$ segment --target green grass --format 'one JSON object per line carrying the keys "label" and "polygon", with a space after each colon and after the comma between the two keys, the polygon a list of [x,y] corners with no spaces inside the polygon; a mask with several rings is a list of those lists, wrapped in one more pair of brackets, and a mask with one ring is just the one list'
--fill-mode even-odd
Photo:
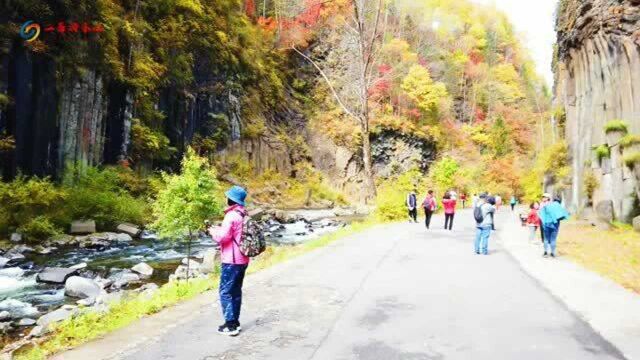
{"label": "green grass", "polygon": [[619,132],[628,133],[628,126],[626,122],[622,120],[611,120],[605,124],[604,129],[605,133],[615,132]]}
{"label": "green grass", "polygon": [[[182,282],[169,283],[163,286],[151,298],[133,297],[111,305],[108,311],[104,313],[85,313],[60,323],[52,328],[52,335],[41,343],[15,356],[19,360],[41,360],[60,352],[80,345],[126,326],[143,317],[153,314],[178,303],[192,298],[209,290],[217,288],[218,272],[207,279],[199,279]],[[249,274],[256,272],[327,245],[346,236],[363,231],[377,224],[374,220],[367,220],[363,222],[354,223],[336,231],[300,245],[287,247],[270,247],[252,262],[248,270]]]}

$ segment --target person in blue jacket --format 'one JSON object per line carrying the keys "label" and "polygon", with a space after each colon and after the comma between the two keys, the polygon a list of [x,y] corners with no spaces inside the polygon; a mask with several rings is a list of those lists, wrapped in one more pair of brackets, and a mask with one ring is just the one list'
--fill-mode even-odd
{"label": "person in blue jacket", "polygon": [[[554,257],[556,256],[556,244],[560,226],[560,222],[569,218],[569,215],[566,209],[561,205],[561,199],[557,198],[540,209],[539,214],[544,235],[544,245],[545,251],[543,255],[545,257],[549,256]],[[550,195],[545,194],[546,197],[550,198]]]}

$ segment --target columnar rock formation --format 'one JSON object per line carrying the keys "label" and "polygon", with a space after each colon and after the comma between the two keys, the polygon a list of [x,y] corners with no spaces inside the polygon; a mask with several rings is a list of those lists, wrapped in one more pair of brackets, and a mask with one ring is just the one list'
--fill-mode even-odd
{"label": "columnar rock formation", "polygon": [[[566,135],[569,145],[573,170],[571,190],[566,194],[570,206],[575,210],[583,209],[589,202],[585,193],[584,179],[591,171],[600,185],[593,195],[593,204],[606,208],[612,206],[614,215],[618,219],[627,221],[634,211],[637,181],[632,172],[625,168],[618,144],[607,140],[603,127],[609,121],[615,119],[624,120],[629,126],[630,133],[640,134],[640,0],[560,0],[557,28],[558,36],[558,53],[555,67],[556,77],[556,103],[563,108],[566,114]],[[604,144],[611,146],[611,159],[602,161],[594,157],[592,147]]]}

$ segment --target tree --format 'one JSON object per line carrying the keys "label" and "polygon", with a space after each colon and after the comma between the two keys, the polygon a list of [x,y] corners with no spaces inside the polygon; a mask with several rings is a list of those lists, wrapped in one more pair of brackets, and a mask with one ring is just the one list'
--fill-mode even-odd
{"label": "tree", "polygon": [[[375,84],[377,77],[374,66],[382,43],[381,35],[383,26],[382,15],[385,5],[385,1],[350,0],[352,14],[350,22],[345,19],[345,27],[344,34],[349,52],[349,57],[354,60],[351,64],[349,76],[351,80],[347,86],[343,86],[341,94],[336,90],[335,81],[311,58],[292,45],[292,49],[311,63],[319,72],[331,91],[335,99],[344,112],[354,119],[360,125],[362,140],[362,150],[367,196],[368,201],[377,195],[373,176],[371,146],[369,137],[370,131],[370,88]],[[349,58],[342,61],[349,61]]]}
{"label": "tree", "polygon": [[[187,154],[181,162],[181,174],[171,174],[163,173],[162,177],[166,185],[159,193],[153,207],[154,222],[151,226],[156,229],[161,237],[175,239],[183,236],[186,231],[189,235],[187,240],[188,248],[187,260],[191,255],[191,244],[194,231],[203,227],[204,221],[221,213],[223,204],[217,196],[220,186],[216,178],[216,172],[206,159],[198,156],[192,148],[187,148]],[[189,260],[187,266],[187,281],[189,277]]]}
{"label": "tree", "polygon": [[437,113],[439,105],[443,99],[446,99],[448,95],[445,84],[439,82],[435,83],[432,79],[428,70],[424,67],[420,65],[415,65],[411,67],[408,75],[403,79],[402,88],[407,94],[416,104],[420,108],[424,111],[428,112]]}

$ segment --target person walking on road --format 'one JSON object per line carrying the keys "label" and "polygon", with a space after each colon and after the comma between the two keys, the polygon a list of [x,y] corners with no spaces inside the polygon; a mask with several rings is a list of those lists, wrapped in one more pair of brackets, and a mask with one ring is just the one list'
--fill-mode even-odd
{"label": "person walking on road", "polygon": [[530,205],[530,211],[527,217],[526,221],[526,225],[528,226],[530,233],[529,239],[531,242],[535,242],[536,233],[541,226],[541,222],[538,213],[540,206],[538,202],[535,202]]}
{"label": "person walking on road", "polygon": [[480,254],[488,255],[488,244],[494,221],[494,215],[496,210],[495,205],[495,198],[489,197],[485,194],[482,194],[474,210],[474,217],[476,221],[475,253],[479,255]]}
{"label": "person walking on road", "polygon": [[465,209],[466,205],[467,196],[466,193],[462,193],[460,196],[460,199],[462,203],[462,208]]}
{"label": "person walking on road", "polygon": [[417,223],[417,198],[416,191],[414,188],[414,190],[410,192],[407,196],[406,203],[406,205],[408,209],[408,213],[410,218],[410,222],[414,222]]}
{"label": "person walking on road", "polygon": [[447,192],[443,198],[442,203],[444,208],[445,216],[445,222],[444,226],[445,230],[452,230],[453,222],[455,213],[456,205],[456,200],[451,198],[450,192]]}
{"label": "person walking on road", "polygon": [[510,200],[511,212],[515,211],[515,207],[517,204],[517,198],[513,194],[511,198]]}
{"label": "person walking on road", "polygon": [[234,186],[225,193],[228,207],[224,211],[225,216],[221,226],[209,228],[209,233],[220,246],[221,268],[219,292],[221,307],[225,323],[218,327],[218,333],[230,336],[237,336],[242,329],[239,321],[242,301],[242,289],[244,277],[249,263],[249,258],[240,251],[240,243],[242,242],[244,217],[248,215],[245,208],[246,191],[242,187]]}
{"label": "person walking on road", "polygon": [[556,256],[556,245],[560,227],[560,221],[568,219],[569,215],[565,208],[561,204],[561,199],[556,199],[555,201],[549,202],[539,211],[539,215],[541,222],[544,235],[544,245],[545,251],[543,255],[545,257],[549,256],[554,257]]}
{"label": "person walking on road", "polygon": [[427,195],[424,201],[423,202],[422,207],[424,208],[425,216],[425,225],[428,230],[430,227],[431,220],[432,216],[436,209],[437,205],[436,199],[435,198],[433,194],[433,190],[429,190]]}

